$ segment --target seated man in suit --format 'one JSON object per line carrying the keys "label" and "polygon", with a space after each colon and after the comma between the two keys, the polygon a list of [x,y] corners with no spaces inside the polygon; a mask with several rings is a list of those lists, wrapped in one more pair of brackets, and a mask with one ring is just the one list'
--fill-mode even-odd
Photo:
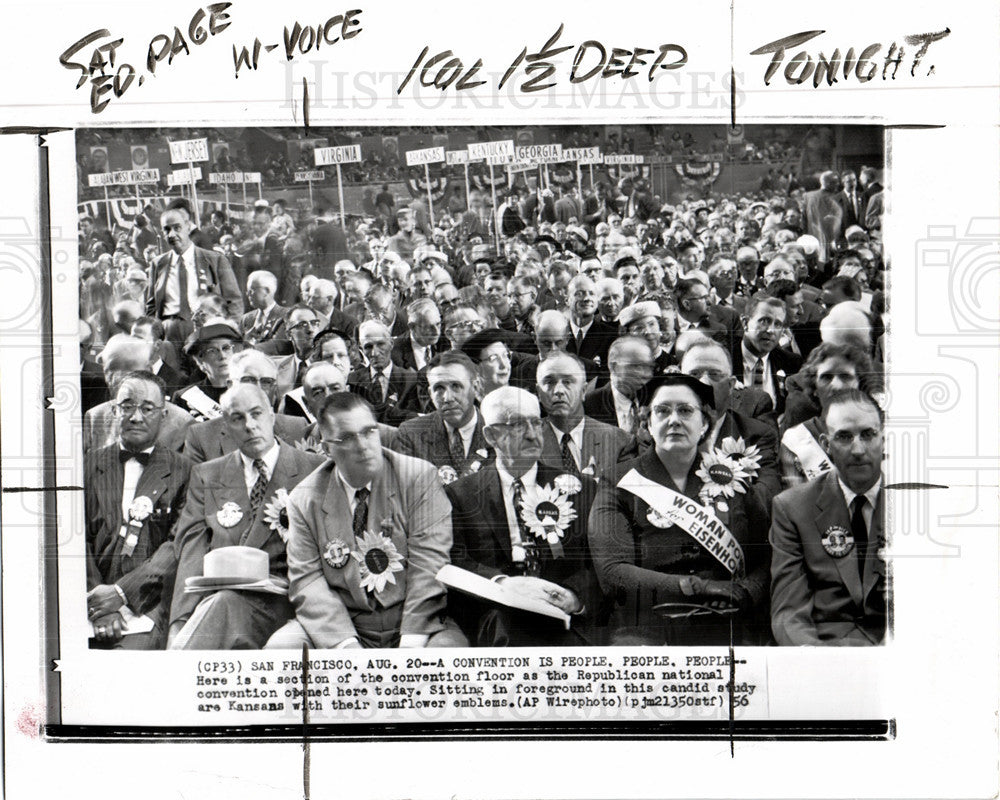
{"label": "seated man in suit", "polygon": [[772,399],[777,416],[783,412],[786,394],[785,379],[799,371],[802,361],[801,357],[777,346],[785,327],[787,310],[784,301],[759,293],[751,298],[746,305],[745,331],[740,342],[732,353],[733,373],[746,386],[762,390]]}
{"label": "seated man in suit", "polygon": [[452,540],[450,508],[434,469],[428,463],[381,448],[373,411],[363,399],[348,392],[327,397],[318,416],[329,460],[293,491],[288,504],[290,527],[288,547],[289,594],[296,616],[272,637],[267,648],[338,648],[450,647],[468,644],[456,626],[446,616],[446,591],[435,575],[447,562]]}
{"label": "seated man in suit", "polygon": [[[113,407],[121,427],[116,441],[85,456],[85,492],[88,617],[94,626],[93,648],[156,649],[163,647],[176,562],[170,533],[185,501],[190,465],[186,459],[156,442],[166,415],[163,381],[147,371],[127,372],[118,383]],[[150,616],[154,623],[153,631],[126,635],[128,613]]]}
{"label": "seated man in suit", "polygon": [[239,545],[258,548],[268,553],[270,576],[286,579],[286,546],[288,526],[282,515],[288,492],[321,463],[323,458],[278,441],[274,438],[274,415],[269,398],[257,385],[238,383],[220,398],[229,437],[236,443],[236,451],[193,467],[186,505],[174,533],[178,568],[170,614],[170,647],[182,649],[259,649],[270,635],[294,615],[286,596],[225,588],[206,595],[184,593],[186,578],[203,574],[203,559],[211,549]]}
{"label": "seated man in suit", "polygon": [[162,322],[156,318],[143,316],[136,319],[131,328],[131,335],[149,343],[151,349],[149,370],[158,376],[164,383],[168,397],[189,383],[188,375],[180,369],[177,353],[172,342],[164,341],[165,334]]}
{"label": "seated man in suit", "polygon": [[640,427],[637,394],[653,374],[654,365],[652,351],[646,339],[633,336],[625,336],[616,340],[609,350],[608,361],[610,379],[607,385],[588,394],[584,402],[584,411],[587,416],[621,429],[634,435]]}
{"label": "seated man in suit", "polygon": [[[782,488],[778,454],[778,440],[776,426],[769,415],[761,419],[749,413],[755,405],[770,410],[770,400],[763,392],[747,387],[737,386],[733,376],[729,355],[721,344],[706,337],[687,346],[681,364],[681,371],[712,387],[715,399],[716,419],[701,446],[702,450],[734,448],[740,439],[748,447],[756,447],[758,451],[756,473],[750,476],[751,484],[765,508],[770,508],[770,501]],[[749,398],[758,398],[756,403]]]}
{"label": "seated man in suit", "polygon": [[271,272],[264,270],[258,270],[250,273],[247,279],[247,295],[250,305],[254,310],[242,315],[239,326],[244,340],[253,345],[277,338],[287,338],[285,322],[289,309],[276,303],[275,297],[278,285],[277,277]]}
{"label": "seated man in suit", "polygon": [[433,360],[427,371],[427,378],[431,399],[436,410],[430,414],[407,421],[400,426],[394,449],[398,452],[425,460],[435,466],[442,481],[448,483],[479,469],[492,457],[492,451],[483,434],[483,420],[476,406],[477,386],[477,368],[462,351],[444,351]]}
{"label": "seated man in suit", "polygon": [[584,415],[583,398],[586,384],[584,367],[578,358],[570,354],[557,352],[543,359],[537,370],[537,392],[542,408],[547,415],[543,427],[543,450],[541,458],[549,464],[561,464],[566,472],[591,476],[597,481],[607,480],[614,476],[617,463],[638,456],[636,440],[620,428],[603,423]]}
{"label": "seated man in suit", "polygon": [[[123,376],[131,372],[148,370],[152,352],[151,344],[137,338],[118,333],[108,341],[98,358],[104,374],[104,381],[113,397],[117,395],[119,384]],[[83,453],[105,447],[117,441],[119,433],[119,419],[115,413],[113,399],[94,406],[85,413],[83,423]],[[180,451],[184,441],[186,429],[195,420],[185,411],[167,400],[165,404],[165,414],[158,427],[157,444],[174,451]]]}
{"label": "seated man in suit", "polygon": [[675,289],[675,295],[677,300],[679,329],[681,333],[693,328],[702,330],[709,336],[731,349],[738,343],[743,334],[743,327],[738,313],[733,309],[719,306],[710,302],[710,281],[705,273],[695,272],[678,280]]}
{"label": "seated man in suit", "polygon": [[392,360],[396,365],[419,372],[427,366],[438,351],[441,338],[441,315],[433,300],[427,296],[411,302],[406,308],[408,333],[395,337],[392,350]]}
{"label": "seated man in suit", "polygon": [[607,323],[598,318],[597,296],[594,281],[585,275],[578,275],[570,281],[568,302],[570,329],[569,351],[582,358],[591,359],[606,371],[608,349],[618,334],[618,326]]}
{"label": "seated man in suit", "polygon": [[[224,418],[220,417],[191,425],[187,430],[183,453],[194,463],[200,463],[220,457],[237,449],[237,440],[230,436],[229,427]],[[277,367],[268,356],[256,350],[246,350],[234,355],[228,369],[232,385],[250,384],[259,386],[273,408],[277,390]],[[276,414],[274,420],[274,435],[284,442],[292,443],[302,438],[309,424],[305,418]]]}
{"label": "seated man in suit", "polygon": [[[456,595],[451,602],[456,615],[479,646],[577,645],[595,643],[603,604],[589,557],[586,530],[587,518],[597,488],[594,480],[539,461],[543,448],[543,424],[537,399],[526,391],[504,386],[483,399],[484,434],[497,453],[496,461],[446,487],[453,508],[454,542],[451,559],[456,566],[502,583],[509,589],[555,606],[573,617],[570,631],[547,616],[506,609],[484,609],[478,602]],[[538,515],[543,505],[556,509],[555,517]],[[548,498],[549,489],[555,492],[554,498]]]}
{"label": "seated man in suit", "polygon": [[[347,391],[347,373],[340,367],[327,361],[319,361],[309,365],[303,378],[303,399],[312,418],[317,419],[325,399],[332,394]],[[322,443],[322,433],[318,422],[309,424],[298,439],[288,440],[300,449],[319,454],[324,454]],[[381,446],[393,449],[398,432],[396,428],[379,423]]]}
{"label": "seated man in suit", "polygon": [[813,480],[787,490],[776,497],[772,506],[771,626],[778,645],[814,645],[859,646],[879,644],[885,639],[887,614],[885,564],[881,552],[885,545],[882,462],[883,452],[883,413],[871,397],[858,389],[849,389],[832,397],[822,412],[826,430],[820,440],[835,469]]}
{"label": "seated man in suit", "polygon": [[368,366],[357,369],[349,376],[349,388],[374,407],[378,422],[395,426],[406,420],[416,416],[419,405],[416,387],[417,377],[415,371],[394,365],[391,360],[392,339],[389,327],[377,320],[365,320],[358,328],[360,349],[368,360]]}

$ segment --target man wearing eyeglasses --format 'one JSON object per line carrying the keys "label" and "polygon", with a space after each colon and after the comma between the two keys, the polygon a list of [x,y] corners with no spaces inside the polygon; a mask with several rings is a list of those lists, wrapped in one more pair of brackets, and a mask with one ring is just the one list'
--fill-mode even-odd
{"label": "man wearing eyeglasses", "polygon": [[677,320],[680,334],[692,329],[700,330],[710,337],[732,350],[743,335],[743,329],[739,315],[732,309],[722,308],[712,303],[710,297],[710,281],[704,272],[696,272],[678,280],[674,291],[677,301]]}
{"label": "man wearing eyeglasses", "polygon": [[463,343],[474,334],[487,327],[479,311],[471,306],[463,304],[458,304],[451,307],[443,316],[445,333],[453,349],[460,349]]}
{"label": "man wearing eyeglasses", "polygon": [[381,448],[375,415],[364,400],[350,392],[327,396],[318,416],[328,461],[293,490],[288,502],[289,528],[288,555],[289,594],[296,616],[272,637],[266,647],[301,650],[303,643],[319,648],[409,648],[462,646],[468,643],[446,615],[446,590],[436,579],[437,571],[447,562],[452,540],[450,508],[434,468],[425,462]]}
{"label": "man wearing eyeglasses", "polygon": [[[123,649],[159,649],[166,634],[170,587],[176,566],[171,531],[184,504],[190,466],[186,458],[156,443],[166,414],[163,382],[149,371],[127,372],[119,381],[113,403],[119,426],[118,441],[88,454],[85,463],[86,556],[88,617],[94,628],[91,647]],[[151,632],[128,633],[128,619],[145,615],[155,623]]]}
{"label": "man wearing eyeglasses", "polygon": [[[194,424],[187,429],[183,452],[193,463],[200,463],[220,457],[237,449],[237,441],[229,433],[229,429],[224,418],[220,416],[214,419]],[[235,355],[230,365],[231,385],[257,385],[264,392],[273,409],[276,400],[278,371],[276,365],[267,355],[256,350],[245,350]],[[309,424],[305,418],[275,413],[274,426],[274,435],[283,442],[292,443],[302,438]]]}
{"label": "man wearing eyeglasses", "polygon": [[242,546],[258,548],[268,553],[270,576],[284,580],[287,576],[285,542],[289,527],[281,512],[280,490],[290,491],[323,461],[321,456],[303,451],[274,438],[274,416],[270,400],[259,385],[238,382],[220,398],[227,434],[236,444],[235,451],[193,467],[186,503],[175,530],[175,548],[178,560],[177,575],[170,611],[169,647],[181,649],[259,649],[271,634],[292,617],[292,609],[286,596],[225,588],[206,595],[185,592],[186,579],[203,574],[203,559],[208,552],[219,547]]}
{"label": "man wearing eyeglasses", "polygon": [[275,299],[278,286],[277,278],[273,273],[263,270],[250,272],[247,281],[247,295],[250,306],[254,309],[243,316],[240,321],[240,330],[246,340],[252,344],[256,344],[278,338],[286,338],[285,320],[289,309],[278,304]]}
{"label": "man wearing eyeglasses", "polygon": [[193,227],[193,216],[189,203],[182,198],[171,202],[159,219],[171,251],[157,258],[152,265],[146,313],[164,321],[167,338],[178,344],[183,343],[192,330],[191,317],[197,295],[201,293],[216,293],[225,298],[228,315],[235,316],[243,313],[243,299],[231,265],[221,254],[195,246],[191,238]]}
{"label": "man wearing eyeglasses", "polygon": [[[503,608],[487,608],[463,596],[452,597],[454,612],[472,641],[481,646],[578,645],[591,643],[594,624],[603,608],[586,541],[586,522],[596,489],[594,480],[539,461],[543,450],[543,425],[537,398],[524,390],[506,386],[487,395],[483,401],[484,435],[496,452],[496,460],[445,488],[453,507],[454,542],[451,559],[455,565],[502,584],[506,589],[551,605],[572,616],[570,631],[550,617]],[[572,482],[560,496],[562,522],[550,539],[529,524],[540,508],[537,492],[543,488],[556,488],[568,477]]]}
{"label": "man wearing eyeglasses", "polygon": [[882,461],[883,455],[883,413],[871,397],[859,390],[849,389],[832,397],[823,410],[824,433],[819,441],[836,468],[813,480],[784,491],[774,499],[770,535],[772,550],[771,581],[771,628],[779,645],[867,646],[881,643],[885,639],[887,614],[885,562],[882,551],[885,546]]}
{"label": "man wearing eyeglasses", "polygon": [[[537,288],[531,281],[523,277],[515,277],[507,283],[507,296],[517,331],[534,339],[534,319],[539,310],[535,302],[538,293]],[[537,352],[533,342],[529,347],[532,352]]]}
{"label": "man wearing eyeglasses", "polygon": [[230,380],[230,365],[234,355],[242,350],[244,343],[236,327],[227,320],[216,319],[209,322],[189,337],[184,349],[205,376],[203,380],[178,391],[173,398],[173,402],[191,414],[196,420],[203,421],[216,418],[222,415],[218,400],[228,387]]}

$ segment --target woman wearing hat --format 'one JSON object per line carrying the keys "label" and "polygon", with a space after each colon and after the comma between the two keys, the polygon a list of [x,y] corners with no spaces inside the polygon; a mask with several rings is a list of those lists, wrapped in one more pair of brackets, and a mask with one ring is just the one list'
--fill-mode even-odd
{"label": "woman wearing hat", "polygon": [[712,389],[691,376],[675,373],[653,377],[640,392],[639,401],[649,415],[647,425],[655,446],[639,458],[621,465],[617,482],[604,484],[593,505],[589,521],[589,544],[601,588],[614,602],[609,644],[728,645],[732,623],[733,640],[746,645],[766,642],[770,552],[767,538],[769,521],[765,510],[747,486],[756,471],[755,450],[724,441],[722,450],[704,452],[699,448],[714,423],[714,397]]}

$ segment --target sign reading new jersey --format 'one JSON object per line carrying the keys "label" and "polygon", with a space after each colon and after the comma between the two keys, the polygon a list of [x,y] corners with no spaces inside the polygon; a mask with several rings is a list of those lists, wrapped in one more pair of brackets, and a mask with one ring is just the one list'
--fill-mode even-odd
{"label": "sign reading new jersey", "polygon": [[172,164],[195,162],[204,162],[210,160],[207,138],[168,142]]}

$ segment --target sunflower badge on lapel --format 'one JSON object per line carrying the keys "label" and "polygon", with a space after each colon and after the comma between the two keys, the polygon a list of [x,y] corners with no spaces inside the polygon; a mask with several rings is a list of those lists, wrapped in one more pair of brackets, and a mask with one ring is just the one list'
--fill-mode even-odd
{"label": "sunflower badge on lapel", "polygon": [[577,518],[577,513],[568,495],[555,486],[541,486],[537,485],[525,490],[520,503],[522,520],[527,528],[536,538],[546,542],[551,546],[557,558],[561,554],[561,541],[570,524]]}
{"label": "sunflower badge on lapel", "polygon": [[728,499],[738,494],[745,494],[749,476],[736,459],[725,454],[718,448],[705,453],[702,457],[701,463],[695,475],[704,482],[698,497],[704,505],[714,505],[719,512],[724,513],[729,511]]}
{"label": "sunflower badge on lapel", "polygon": [[384,590],[388,584],[396,584],[396,579],[394,573],[404,571],[403,558],[391,540],[392,524],[391,520],[383,520],[380,532],[365,531],[358,544],[358,550],[352,551],[351,556],[358,562],[361,579],[361,587],[367,591],[376,594]]}
{"label": "sunflower badge on lapel", "polygon": [[153,512],[153,501],[148,497],[143,495],[134,498],[128,509],[128,524],[121,527],[120,534],[125,540],[122,549],[122,556],[131,556],[138,543],[138,535],[141,530],[143,523]]}
{"label": "sunflower badge on lapel", "polygon": [[287,542],[288,536],[289,520],[287,510],[289,495],[288,491],[282,487],[277,490],[271,501],[264,506],[263,518],[271,530],[277,532],[283,542]]}
{"label": "sunflower badge on lapel", "polygon": [[748,445],[742,437],[725,437],[721,442],[718,450],[731,460],[735,460],[738,466],[746,473],[748,482],[752,482],[758,476],[761,460],[761,453],[757,445]]}

